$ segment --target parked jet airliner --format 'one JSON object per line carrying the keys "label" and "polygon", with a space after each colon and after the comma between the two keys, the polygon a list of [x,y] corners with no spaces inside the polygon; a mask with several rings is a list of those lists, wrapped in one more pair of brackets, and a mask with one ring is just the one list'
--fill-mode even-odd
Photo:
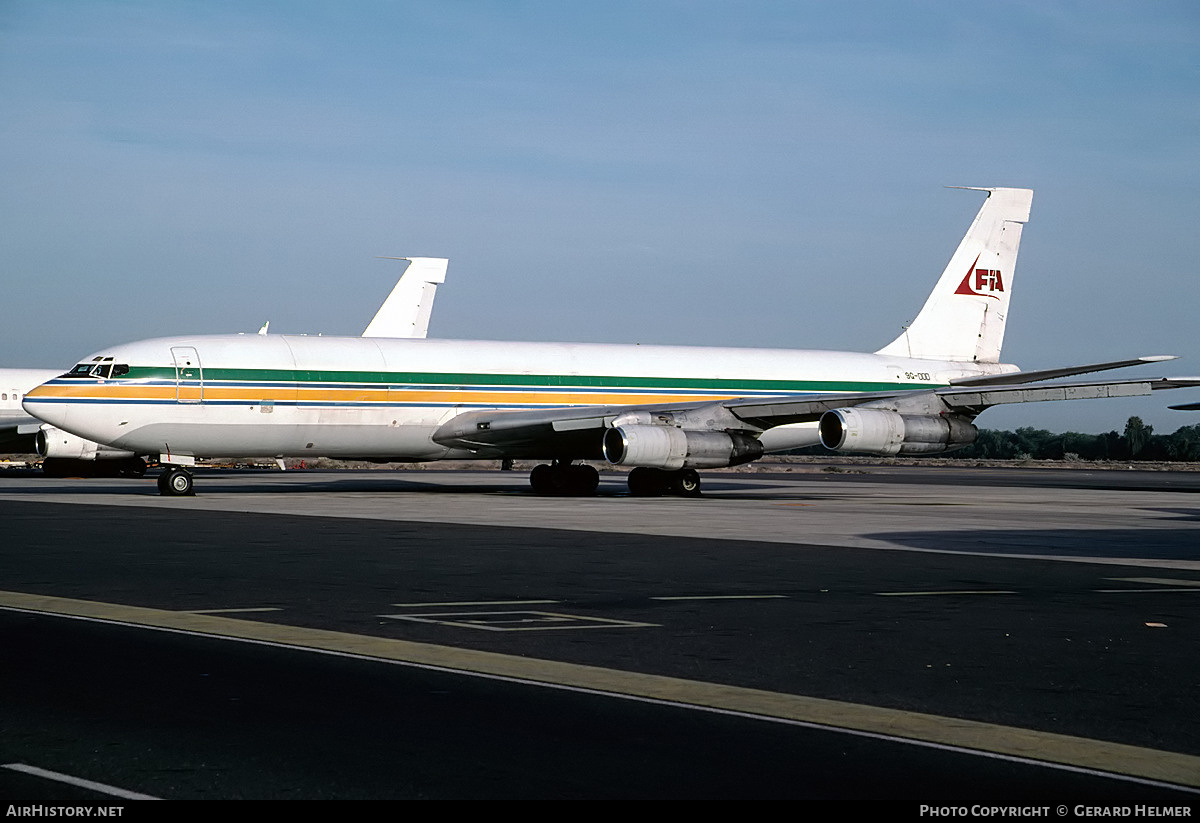
{"label": "parked jet airliner", "polygon": [[699,493],[698,469],[742,464],[768,453],[821,442],[830,449],[877,455],[938,453],[967,445],[976,438],[975,417],[990,406],[1004,403],[1149,394],[1153,389],[1200,385],[1200,378],[1123,380],[1051,385],[1039,381],[1171,358],[1153,357],[1032,372],[999,362],[1021,233],[1029,215],[1033,192],[1027,189],[986,188],[987,198],[915,321],[896,340],[872,354],[825,351],[258,335],[174,337],[142,341],[103,350],[26,395],[24,409],[57,427],[117,448],[155,456],[171,468],[158,479],[163,495],[190,494],[194,483],[188,468],[201,455],[317,456],[395,461],[489,458],[544,459],[529,478],[537,493],[589,494],[598,486],[597,470],[571,461],[605,459],[612,465],[632,467],[628,481],[632,494]]}

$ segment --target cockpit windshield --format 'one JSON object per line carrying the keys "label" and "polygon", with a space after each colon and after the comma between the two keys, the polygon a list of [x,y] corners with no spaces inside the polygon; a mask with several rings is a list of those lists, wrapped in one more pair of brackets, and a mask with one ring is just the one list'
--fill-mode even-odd
{"label": "cockpit windshield", "polygon": [[92,362],[78,364],[60,378],[89,378],[103,379],[120,377],[129,373],[129,367],[125,364],[115,364],[111,362],[113,358],[97,358]]}

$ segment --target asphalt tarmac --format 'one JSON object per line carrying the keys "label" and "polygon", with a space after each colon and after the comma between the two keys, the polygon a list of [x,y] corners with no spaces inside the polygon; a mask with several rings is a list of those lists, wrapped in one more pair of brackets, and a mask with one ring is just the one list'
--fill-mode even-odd
{"label": "asphalt tarmac", "polygon": [[595,499],[539,498],[515,472],[199,472],[195,498],[161,498],[151,479],[53,480],[22,472],[0,474],[0,799],[8,803],[122,804],[142,796],[168,799],[315,798],[777,798],[891,804],[894,813],[916,814],[921,804],[1063,807],[1068,818],[1119,805],[1193,810],[1200,790],[1200,729],[1194,705],[1200,684],[1200,476],[1183,473],[869,467],[833,473],[709,475],[700,499],[630,498],[619,474],[605,475]]}

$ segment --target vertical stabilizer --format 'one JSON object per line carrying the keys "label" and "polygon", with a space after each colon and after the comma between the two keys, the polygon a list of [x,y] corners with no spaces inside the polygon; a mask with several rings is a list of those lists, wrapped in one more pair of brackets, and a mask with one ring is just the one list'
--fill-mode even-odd
{"label": "vertical stabilizer", "polygon": [[1033,191],[1026,188],[970,188],[987,192],[988,196],[918,316],[898,338],[877,353],[885,355],[930,359],[988,363],[999,362],[1022,227],[1029,219]]}
{"label": "vertical stabilizer", "polygon": [[409,265],[362,335],[366,337],[426,338],[437,286],[445,282],[448,260],[440,258],[412,257],[408,258],[387,258],[411,261]]}

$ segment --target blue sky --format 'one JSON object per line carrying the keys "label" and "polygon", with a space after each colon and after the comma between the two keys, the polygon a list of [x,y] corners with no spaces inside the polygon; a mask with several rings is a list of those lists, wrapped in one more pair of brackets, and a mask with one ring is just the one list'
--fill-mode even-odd
{"label": "blue sky", "polygon": [[[430,326],[434,336],[875,350],[913,317],[980,204],[978,193],[947,190],[946,185],[1031,187],[1036,194],[1017,269],[1004,359],[1030,369],[1164,352],[1186,356],[1157,372],[1200,375],[1198,254],[1200,205],[1200,6],[1192,2],[821,3],[583,2],[116,2],[0,0],[0,273],[6,299],[0,335],[0,366],[57,367],[109,344],[174,333],[253,331],[270,318],[272,331],[358,335],[394,282],[398,264],[378,255],[446,256],[452,262]],[[979,420],[986,427],[1106,431],[1137,413],[1161,432],[1200,421],[1200,415],[1165,410],[1168,402],[1196,401],[1199,391],[1132,400],[1046,404],[991,410]]]}

